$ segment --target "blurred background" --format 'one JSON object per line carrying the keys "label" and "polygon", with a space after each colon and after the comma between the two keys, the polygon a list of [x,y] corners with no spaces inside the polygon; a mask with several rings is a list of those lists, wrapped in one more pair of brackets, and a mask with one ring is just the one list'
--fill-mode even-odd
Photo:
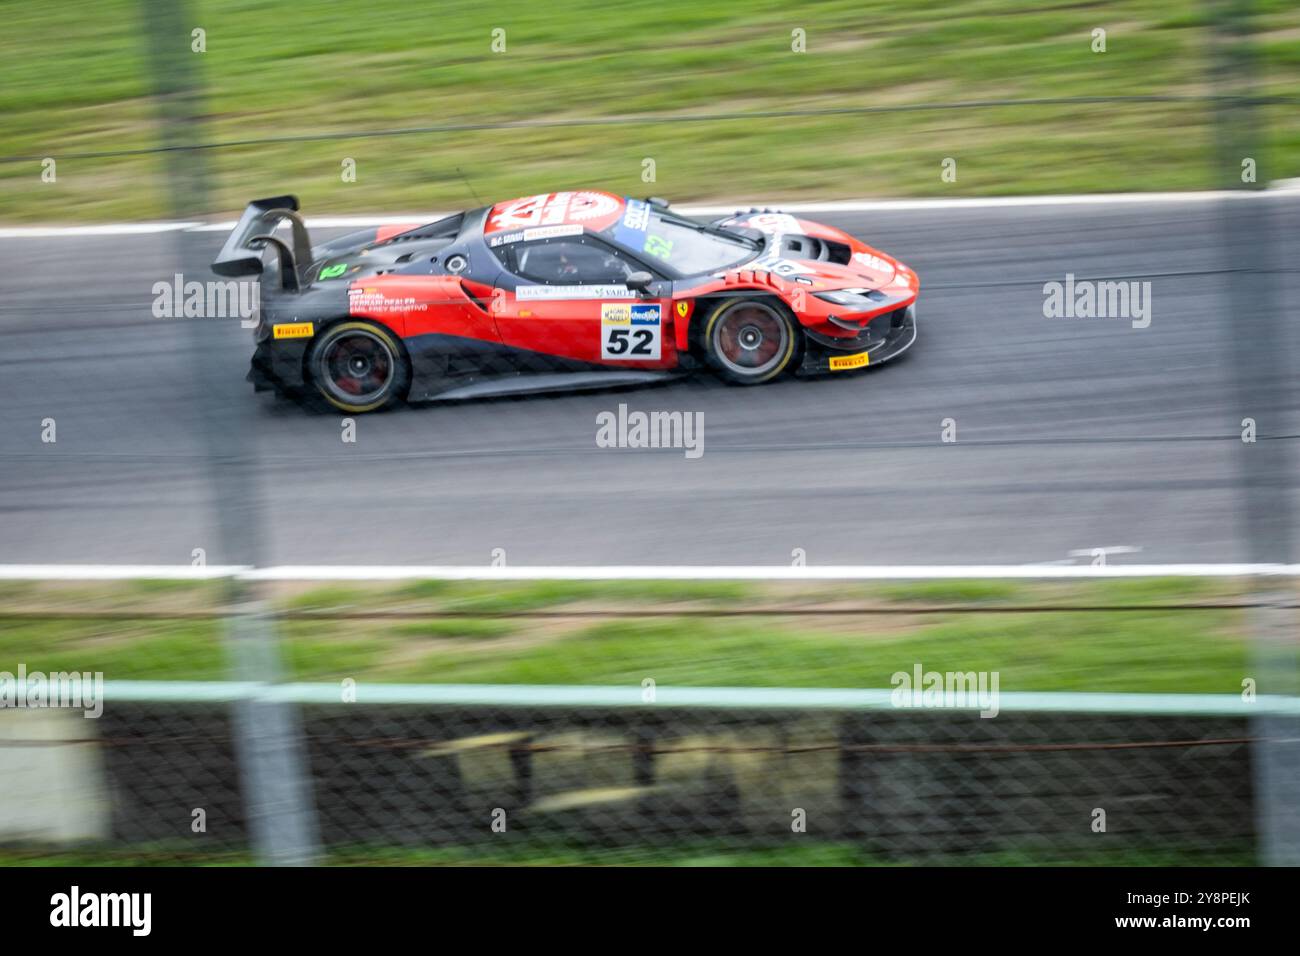
{"label": "blurred background", "polygon": [[[7,158],[59,156],[65,182],[52,191],[20,163],[5,162],[0,215],[7,221],[147,220],[171,214],[161,170],[158,92],[188,80],[199,100],[187,142],[209,143],[211,211],[238,212],[250,197],[294,191],[310,213],[455,210],[491,200],[577,186],[641,195],[643,158],[655,159],[658,188],[675,200],[764,200],[1143,191],[1215,187],[1215,125],[1209,95],[1223,93],[1220,40],[1239,25],[1249,25],[1253,94],[1293,96],[1300,60],[1299,15],[1286,0],[1177,3],[1166,0],[1031,5],[985,0],[941,2],[691,3],[681,0],[603,4],[377,2],[362,11],[329,3],[200,2],[173,5],[134,0],[43,5],[6,2],[1,75]],[[1268,136],[1257,159],[1263,180],[1300,176],[1300,132],[1293,101],[1258,106]],[[940,183],[939,162],[950,155],[959,161],[957,182]],[[338,169],[345,156],[357,160],[357,182],[342,183]],[[194,29],[202,30],[204,52],[192,54]],[[1104,52],[1094,52],[1094,30],[1105,30]],[[405,136],[373,134],[424,128]]]}
{"label": "blurred background", "polygon": [[[1292,863],[1300,861],[1294,596],[1296,477],[1295,310],[1300,161],[1300,11],[1288,2],[890,3],[376,4],[116,1],[36,5],[0,2],[0,511],[0,670],[103,672],[108,700],[99,721],[55,710],[0,713],[0,862],[729,863]],[[712,218],[739,206],[778,206],[842,228],[909,263],[921,276],[920,339],[905,361],[850,377],[737,390],[703,378],[652,389],[413,407],[356,421],[355,442],[340,441],[340,419],[253,394],[245,379],[252,334],[235,319],[176,320],[153,314],[156,283],[213,278],[207,266],[247,200],[296,193],[317,243],[377,221],[415,221],[520,195],[574,188],[669,197],[682,212]],[[618,568],[807,567],[971,566],[958,580],[862,581],[619,580]],[[1044,284],[1067,277],[1150,282],[1152,323],[1044,318]],[[596,447],[596,417],[619,407],[704,414],[704,455]],[[890,678],[915,667],[1001,675],[1002,714],[895,708]],[[1107,566],[1250,564],[1212,577],[1101,578]],[[333,580],[284,566],[395,567],[387,581]],[[989,577],[989,566],[1023,565],[1100,579],[1042,581]],[[558,565],[594,569],[574,581],[545,577]]]}

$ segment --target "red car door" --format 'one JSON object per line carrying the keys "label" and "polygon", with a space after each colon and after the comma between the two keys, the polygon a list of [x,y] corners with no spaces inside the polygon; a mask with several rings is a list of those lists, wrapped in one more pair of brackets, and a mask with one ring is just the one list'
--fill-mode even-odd
{"label": "red car door", "polygon": [[625,286],[626,277],[646,267],[590,235],[571,235],[512,244],[505,257],[511,271],[519,278],[513,291],[504,288],[494,297],[493,313],[504,344],[548,355],[619,367],[659,369],[676,367],[677,359],[672,332],[671,299],[638,293]]}

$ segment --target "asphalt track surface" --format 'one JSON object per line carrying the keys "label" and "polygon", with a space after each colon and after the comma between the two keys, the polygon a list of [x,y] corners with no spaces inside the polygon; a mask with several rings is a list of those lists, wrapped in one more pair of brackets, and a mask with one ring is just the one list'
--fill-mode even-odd
{"label": "asphalt track surface", "polygon": [[[0,239],[0,563],[189,563],[194,548],[205,548],[208,563],[245,563],[219,535],[205,422],[216,422],[255,486],[239,500],[262,533],[259,564],[488,564],[499,547],[512,565],[790,564],[793,549],[803,548],[809,564],[977,564],[1070,561],[1070,552],[1110,546],[1141,548],[1112,562],[1231,562],[1255,558],[1243,542],[1239,457],[1296,441],[1296,404],[1258,423],[1263,442],[1244,445],[1228,344],[1250,321],[1230,301],[1218,204],[1197,202],[817,214],[909,262],[922,276],[918,342],[906,359],[861,373],[740,390],[705,378],[637,390],[428,405],[359,418],[355,445],[341,442],[339,419],[254,393],[244,379],[252,341],[236,320],[178,321],[151,317],[152,286],[177,271],[175,234]],[[1152,281],[1153,322],[1143,330],[1122,319],[1048,319],[1043,316],[1043,282],[1079,278],[1127,277]],[[597,415],[622,403],[631,410],[703,412],[705,454],[596,448]],[[1286,313],[1294,319],[1300,242],[1300,197],[1270,199],[1260,225]],[[1289,322],[1279,349],[1289,369],[1300,369],[1299,337]],[[53,418],[58,441],[41,443],[42,420]],[[956,420],[957,443],[940,441],[946,418]],[[1284,491],[1295,504],[1300,480],[1289,474]],[[201,237],[215,251],[223,235]]]}

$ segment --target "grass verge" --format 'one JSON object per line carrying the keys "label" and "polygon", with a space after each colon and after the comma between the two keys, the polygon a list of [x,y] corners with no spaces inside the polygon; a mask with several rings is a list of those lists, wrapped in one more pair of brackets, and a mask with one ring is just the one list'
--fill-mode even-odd
{"label": "grass verge", "polygon": [[[397,128],[593,118],[620,123],[430,133],[397,138],[341,139],[230,147],[190,158],[212,162],[213,211],[235,211],[253,197],[296,191],[309,212],[456,210],[484,200],[580,186],[693,200],[748,197],[765,202],[826,197],[1013,194],[1205,188],[1215,186],[1212,117],[1203,103],[1070,104],[861,114],[834,110],[1009,99],[1128,96],[1173,97],[1211,93],[1209,8],[1166,0],[1116,0],[1029,10],[1013,0],[828,0],[795,6],[775,0],[639,0],[615,5],[589,0],[543,5],[517,0],[489,4],[397,0],[380,14],[325,1],[193,0],[190,13],[207,46],[191,63],[205,84],[206,136],[211,143]],[[153,91],[161,81],[137,0],[70,1],[54,5],[6,3],[0,47],[0,113],[5,114],[5,155],[31,159],[0,165],[0,221],[72,221],[155,218],[168,213],[160,155],[76,159],[77,154],[150,148],[160,142]],[[1254,25],[1262,92],[1294,95],[1300,86],[1300,9],[1284,0],[1263,0]],[[1294,106],[1275,106],[1262,117],[1272,134],[1257,161],[1261,181],[1300,175],[1300,126]],[[626,117],[737,115],[735,119],[628,124]],[[939,178],[946,157],[958,161],[955,182]],[[41,181],[46,157],[57,161],[57,181]],[[1106,30],[1105,52],[1093,50],[1096,29]],[[345,160],[355,161],[355,182],[341,177]],[[191,48],[187,33],[159,41]]]}
{"label": "grass verge", "polygon": [[[1248,668],[1242,586],[1235,582],[1177,579],[1048,583],[968,581],[891,585],[704,582],[536,583],[438,582],[371,586],[284,587],[272,593],[290,679],[316,681],[620,685],[652,678],[663,686],[889,687],[890,675],[922,663],[927,670],[999,671],[1002,690],[1237,693]],[[217,592],[207,585],[159,588],[143,585],[44,585],[9,590],[0,609],[10,616],[0,634],[0,662],[35,670],[102,671],[107,679],[219,680],[227,676],[220,620],[200,617],[214,608]]]}

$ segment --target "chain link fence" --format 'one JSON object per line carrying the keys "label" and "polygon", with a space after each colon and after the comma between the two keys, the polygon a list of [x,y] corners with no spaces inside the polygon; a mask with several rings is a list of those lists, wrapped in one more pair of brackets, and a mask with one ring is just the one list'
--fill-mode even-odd
{"label": "chain link fence", "polygon": [[[1037,703],[987,719],[972,710],[898,710],[885,699],[868,706],[799,706],[778,692],[750,692],[752,703],[674,705],[585,703],[581,687],[552,704],[510,703],[511,688],[487,688],[459,703],[417,703],[421,688],[408,689],[412,703],[365,703],[365,687],[356,703],[304,703],[301,715],[313,803],[325,862],[687,862],[704,856],[723,862],[769,858],[809,865],[861,862],[1159,863],[1254,863],[1256,840],[1249,718],[1228,698],[1197,714],[1191,701],[1133,701],[1107,713],[1088,695],[1043,695]],[[42,801],[47,816],[63,813],[94,829],[73,842],[96,859],[199,864],[255,855],[229,704],[113,698],[113,691],[100,721],[34,719],[26,736],[5,736],[4,749],[20,747],[30,766],[58,761],[63,770],[27,792],[32,776],[12,775],[7,804]],[[326,686],[307,689],[307,701],[339,692]],[[16,857],[51,853],[28,844]],[[42,815],[31,805],[19,807],[29,818]]]}

